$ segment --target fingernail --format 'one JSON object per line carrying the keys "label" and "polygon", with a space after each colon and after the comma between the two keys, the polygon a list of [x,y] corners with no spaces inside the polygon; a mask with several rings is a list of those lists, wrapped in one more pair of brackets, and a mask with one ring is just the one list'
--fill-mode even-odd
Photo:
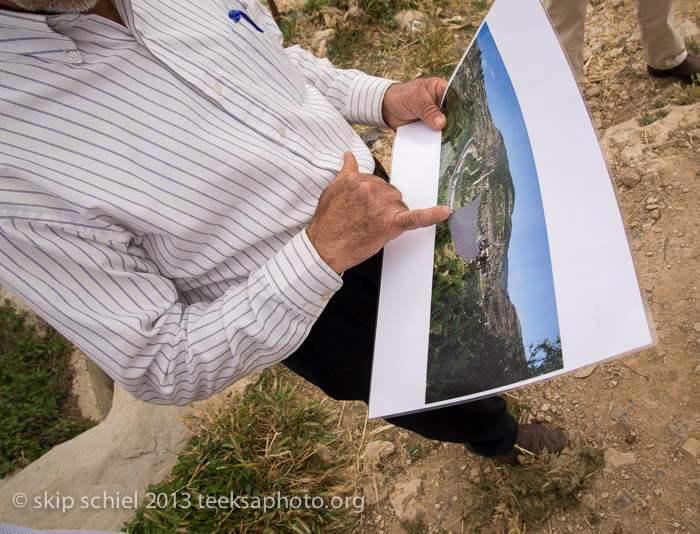
{"label": "fingernail", "polygon": [[441,127],[445,122],[445,118],[442,116],[438,116],[433,120],[433,124],[437,127]]}
{"label": "fingernail", "polygon": [[451,215],[452,211],[449,207],[445,206],[443,206],[442,210],[445,215]]}

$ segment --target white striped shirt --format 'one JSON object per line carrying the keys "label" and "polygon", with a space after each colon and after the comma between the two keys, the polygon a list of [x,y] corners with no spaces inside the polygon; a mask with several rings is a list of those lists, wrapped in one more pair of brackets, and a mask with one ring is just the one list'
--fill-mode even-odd
{"label": "white striped shirt", "polygon": [[[284,359],[300,345],[328,301],[343,281],[322,262],[305,234],[320,194],[341,168],[343,151],[353,150],[364,173],[373,171],[373,158],[347,121],[382,126],[381,101],[390,82],[352,70],[341,70],[297,47],[282,49],[282,36],[268,12],[255,0],[116,0],[116,5],[127,28],[97,16],[27,14],[0,10],[0,280],[95,361],[131,394],[148,402],[182,404],[209,396],[245,375]],[[242,9],[265,33],[259,33],[245,18],[236,23],[227,16],[230,9]]]}

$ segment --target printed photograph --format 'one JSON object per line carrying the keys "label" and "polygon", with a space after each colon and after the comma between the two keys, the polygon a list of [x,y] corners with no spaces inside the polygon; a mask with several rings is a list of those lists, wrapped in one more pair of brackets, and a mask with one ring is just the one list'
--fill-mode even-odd
{"label": "printed photograph", "polygon": [[442,105],[448,121],[442,137],[438,203],[450,206],[454,212],[448,221],[438,226],[436,233],[426,392],[426,403],[439,402],[507,385],[562,369],[563,362],[546,226],[538,179],[527,131],[516,95],[488,26],[484,24],[456,72]]}

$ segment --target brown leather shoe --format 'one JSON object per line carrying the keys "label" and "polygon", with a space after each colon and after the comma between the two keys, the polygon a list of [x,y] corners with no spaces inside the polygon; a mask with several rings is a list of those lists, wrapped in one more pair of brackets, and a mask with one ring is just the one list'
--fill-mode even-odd
{"label": "brown leather shoe", "polygon": [[656,69],[650,66],[647,66],[647,70],[650,75],[658,78],[673,77],[677,77],[684,83],[688,84],[693,83],[693,76],[700,76],[700,57],[690,54],[688,54],[684,61],[677,66],[671,69]]}
{"label": "brown leather shoe", "polygon": [[509,451],[503,454],[496,456],[494,459],[510,465],[517,465],[520,463],[518,459],[518,455],[536,455],[544,452],[545,450],[551,453],[557,453],[564,449],[568,443],[567,437],[560,431],[537,425],[523,424],[518,424],[518,434],[514,447]]}

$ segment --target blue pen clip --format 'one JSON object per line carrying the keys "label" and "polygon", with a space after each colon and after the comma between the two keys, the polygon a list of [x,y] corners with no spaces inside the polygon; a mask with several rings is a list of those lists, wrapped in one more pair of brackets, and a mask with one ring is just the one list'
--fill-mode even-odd
{"label": "blue pen clip", "polygon": [[240,10],[231,10],[228,14],[229,17],[237,23],[243,18],[249,22],[255,29],[261,33],[264,33],[264,30],[259,27],[246,13]]}

